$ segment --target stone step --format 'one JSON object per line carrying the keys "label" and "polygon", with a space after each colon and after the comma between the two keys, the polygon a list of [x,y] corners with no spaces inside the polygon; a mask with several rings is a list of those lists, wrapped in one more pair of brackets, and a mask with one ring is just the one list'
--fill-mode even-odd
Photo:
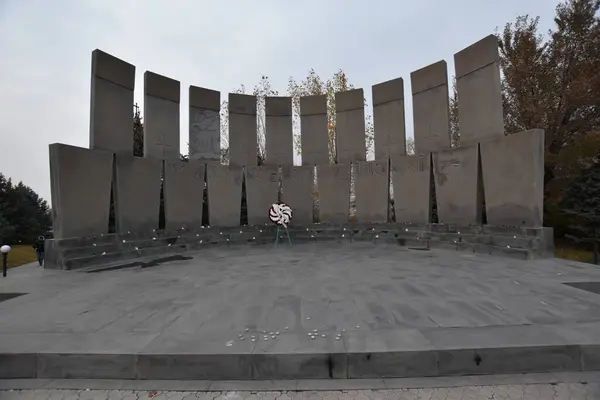
{"label": "stone step", "polygon": [[137,250],[128,250],[109,253],[102,255],[89,255],[81,257],[72,258],[64,260],[65,269],[69,270],[73,270],[77,269],[103,265],[121,261],[137,259],[143,257],[177,253],[185,252],[187,249],[185,245],[179,245],[163,246],[140,248]]}

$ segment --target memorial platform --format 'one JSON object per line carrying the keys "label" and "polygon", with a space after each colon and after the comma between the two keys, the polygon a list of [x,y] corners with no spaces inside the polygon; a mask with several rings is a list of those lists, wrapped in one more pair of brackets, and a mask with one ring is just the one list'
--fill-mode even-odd
{"label": "memorial platform", "polygon": [[248,380],[409,377],[593,370],[600,370],[600,267],[556,259],[523,260],[438,249],[415,250],[387,243],[336,243],[332,241],[286,245],[212,247],[184,254],[181,260],[168,261],[149,258],[132,263],[67,271],[45,270],[30,264],[10,271],[8,277],[0,281],[0,301],[0,378],[79,378],[112,379]]}

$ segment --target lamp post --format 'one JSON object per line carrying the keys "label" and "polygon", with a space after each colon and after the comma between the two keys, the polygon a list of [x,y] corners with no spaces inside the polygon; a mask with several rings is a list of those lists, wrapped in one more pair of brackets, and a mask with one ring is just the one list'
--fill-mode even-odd
{"label": "lamp post", "polygon": [[2,254],[2,271],[3,277],[7,277],[7,256],[11,249],[11,247],[7,245],[2,245],[4,246],[0,247],[0,251]]}

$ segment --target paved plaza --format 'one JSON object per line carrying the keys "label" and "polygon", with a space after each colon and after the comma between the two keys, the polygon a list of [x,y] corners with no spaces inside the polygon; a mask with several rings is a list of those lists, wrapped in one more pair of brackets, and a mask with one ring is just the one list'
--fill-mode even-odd
{"label": "paved plaza", "polygon": [[[421,251],[391,245],[312,243],[289,247],[249,246],[216,247],[187,255],[190,259],[90,273],[43,270],[32,265],[10,270],[8,278],[1,280],[1,293],[27,293],[0,303],[0,353],[25,371],[33,367],[36,376],[16,376],[0,366],[3,377],[23,378],[220,379],[370,378],[559,371],[600,369],[600,297],[589,282],[600,282],[600,269],[596,266],[555,259],[525,261],[441,250]],[[582,290],[563,283],[585,282],[592,291]],[[80,354],[96,357],[92,359],[76,358]],[[185,356],[205,357],[199,361]]]}

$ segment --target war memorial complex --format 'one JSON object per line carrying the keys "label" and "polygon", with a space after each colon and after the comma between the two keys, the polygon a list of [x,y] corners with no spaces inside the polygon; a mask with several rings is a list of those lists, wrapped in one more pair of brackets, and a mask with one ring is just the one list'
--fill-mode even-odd
{"label": "war memorial complex", "polygon": [[[50,378],[244,380],[294,380],[310,378],[384,378],[600,370],[600,284],[600,270],[591,265],[554,259],[552,229],[543,227],[544,130],[538,129],[505,136],[497,39],[492,34],[454,55],[459,107],[460,147],[451,148],[447,65],[443,60],[410,73],[416,155],[406,155],[404,83],[402,77],[372,86],[375,161],[366,161],[364,89],[336,93],[336,164],[329,163],[326,96],[300,98],[302,166],[294,165],[291,97],[266,97],[265,165],[257,165],[257,97],[229,93],[229,165],[220,163],[220,92],[201,87],[189,86],[189,162],[180,161],[180,82],[148,71],[144,75],[144,157],[133,157],[132,109],[136,67],[97,49],[92,54],[90,148],[50,144],[50,162],[54,238],[46,242],[47,258],[44,270],[26,267],[12,273],[4,288],[24,295],[0,304],[0,378]],[[292,242],[273,247],[277,228],[269,221],[268,208],[281,199],[294,210],[289,230]],[[158,229],[161,192],[164,199],[165,229]],[[350,186],[353,178],[356,215],[350,218]],[[108,232],[112,195],[116,233]],[[390,217],[390,181],[393,185],[394,222]],[[248,222],[242,223],[242,185]],[[434,197],[438,220],[431,220]],[[319,206],[318,217],[312,211],[316,196]]]}

